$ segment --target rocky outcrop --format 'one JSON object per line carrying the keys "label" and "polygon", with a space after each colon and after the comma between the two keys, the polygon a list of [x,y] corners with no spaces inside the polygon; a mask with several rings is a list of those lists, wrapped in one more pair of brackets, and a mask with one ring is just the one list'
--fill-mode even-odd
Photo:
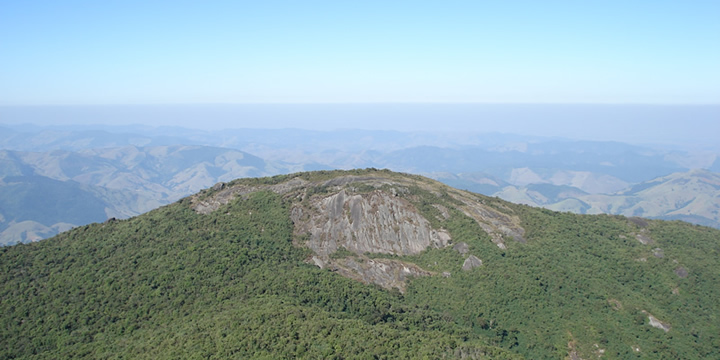
{"label": "rocky outcrop", "polygon": [[[312,259],[316,265],[333,270],[344,276],[368,283],[373,283],[386,288],[396,288],[402,292],[405,290],[405,282],[409,277],[430,275],[431,273],[414,264],[392,259],[372,259],[362,254],[386,254],[403,256],[417,254],[429,248],[440,248],[449,245],[451,239],[449,234],[441,229],[433,229],[428,220],[424,218],[412,204],[395,193],[376,190],[361,194],[354,194],[343,189],[325,196],[313,197],[309,201],[296,204],[291,211],[291,218],[295,225],[295,234],[306,234],[306,239],[302,245],[312,249],[316,256]],[[332,256],[340,249],[344,249],[356,255],[342,258]],[[334,187],[349,184],[349,179],[334,179]]]}
{"label": "rocky outcrop", "polygon": [[392,259],[372,259],[365,257],[348,257],[340,259],[334,259],[327,267],[346,277],[366,283],[371,283],[379,285],[385,288],[396,288],[401,292],[405,292],[406,280],[412,277],[425,276],[433,275],[432,273],[421,268],[414,264]]}
{"label": "rocky outcrop", "polygon": [[469,252],[469,248],[468,244],[464,242],[461,242],[454,245],[453,248],[455,250],[462,255],[466,254]]}
{"label": "rocky outcrop", "polygon": [[[292,209],[292,218],[298,232],[310,234],[310,238],[304,244],[322,257],[330,255],[342,247],[357,254],[376,253],[399,255],[410,255],[417,254],[428,248],[440,248],[449,244],[450,236],[446,231],[433,229],[425,218],[421,216],[415,207],[406,200],[378,190],[365,194],[348,194],[345,190],[313,201],[309,209],[304,209],[300,203]],[[304,216],[305,212],[309,212],[308,217]]]}
{"label": "rocky outcrop", "polygon": [[474,268],[482,266],[482,260],[473,255],[470,255],[464,262],[462,268],[464,271],[468,271],[473,269]]}
{"label": "rocky outcrop", "polygon": [[456,200],[460,200],[465,205],[460,208],[466,215],[474,219],[489,236],[493,242],[501,249],[506,249],[507,247],[505,243],[506,239],[511,239],[523,243],[527,242],[524,237],[525,231],[519,224],[521,220],[516,216],[501,212],[494,208],[483,203],[483,201],[472,194],[463,192],[462,195],[456,194],[452,195]]}
{"label": "rocky outcrop", "polygon": [[[517,216],[508,207],[506,211],[486,204],[482,196],[449,188],[444,185],[425,178],[382,171],[369,171],[365,174],[343,174],[333,177],[300,174],[285,181],[273,184],[254,184],[250,182],[220,183],[210,189],[191,198],[191,209],[202,214],[209,214],[237,198],[242,199],[257,191],[271,191],[281,195],[287,201],[291,219],[294,225],[294,241],[296,245],[310,248],[314,254],[308,261],[320,267],[363,282],[376,284],[389,289],[394,288],[404,291],[406,280],[411,277],[435,274],[416,265],[400,259],[377,258],[374,254],[401,256],[416,255],[428,249],[451,246],[451,236],[445,229],[432,227],[432,222],[423,216],[414,203],[432,201],[427,196],[445,197],[444,204],[431,204],[437,212],[431,220],[442,222],[462,212],[472,218],[489,234],[492,241],[504,250],[507,238],[525,242],[523,229]],[[462,264],[465,271],[482,265],[482,260],[470,254]],[[469,254],[470,246],[462,241],[452,247],[463,256]],[[450,272],[444,272],[441,276],[450,277]]]}
{"label": "rocky outcrop", "polygon": [[644,231],[640,233],[635,235],[636,239],[640,242],[645,245],[653,244],[654,242],[654,240],[650,237],[644,232]]}
{"label": "rocky outcrop", "polygon": [[208,214],[216,210],[221,206],[226,204],[238,197],[246,196],[254,192],[268,190],[280,194],[284,194],[288,192],[299,188],[307,184],[308,182],[298,177],[291,180],[279,184],[255,186],[236,186],[228,187],[223,183],[219,183],[211,188],[215,193],[208,197],[204,198],[198,195],[193,196],[191,208],[198,213],[203,214]]}
{"label": "rocky outcrop", "polygon": [[642,312],[646,315],[647,315],[649,321],[649,325],[656,328],[661,329],[666,332],[669,332],[671,328],[670,324],[669,324],[662,322],[646,311],[644,309]]}

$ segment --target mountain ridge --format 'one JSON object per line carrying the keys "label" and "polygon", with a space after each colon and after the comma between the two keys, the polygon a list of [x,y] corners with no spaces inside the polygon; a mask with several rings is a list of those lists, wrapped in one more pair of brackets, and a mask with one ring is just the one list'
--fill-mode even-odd
{"label": "mountain ridge", "polygon": [[509,201],[561,211],[570,211],[582,214],[600,214],[600,213],[671,220],[683,220],[702,225],[720,228],[720,174],[701,169],[695,169],[687,172],[674,173],[637,184],[613,194],[584,194],[580,191],[569,188],[559,193],[556,187],[541,192],[538,185],[529,185],[525,188],[508,186],[493,194]]}
{"label": "mountain ridge", "polygon": [[[99,201],[108,201],[108,217],[125,217],[143,212],[151,208],[142,204],[165,204],[219,182],[239,177],[267,176],[298,171],[375,167],[425,174],[454,186],[523,203],[582,213],[607,208],[609,213],[621,213],[610,205],[622,200],[595,195],[593,205],[582,192],[594,195],[609,194],[640,184],[633,182],[696,166],[710,166],[717,156],[704,152],[685,152],[672,148],[651,148],[614,142],[575,141],[504,134],[463,134],[357,130],[332,131],[233,129],[222,131],[196,131],[175,127],[154,128],[146,126],[96,126],[89,129],[77,126],[42,127],[27,125],[10,127],[0,138],[1,147],[21,149],[48,150],[44,152],[2,151],[0,177],[23,174],[29,176],[41,175],[60,181],[74,181],[91,187],[90,196]],[[680,208],[653,213],[655,205],[644,207],[644,212],[658,218],[677,219],[718,227],[720,219],[711,212],[716,201],[711,192],[697,197],[707,196],[706,206],[696,203],[690,212],[669,214]],[[35,218],[35,227],[48,237],[54,225]],[[6,234],[0,236],[0,244],[19,241],[20,236]],[[12,234],[23,234],[22,227],[13,230]],[[0,223],[0,232],[12,225]],[[64,222],[82,226],[68,219],[60,219]],[[642,213],[622,212],[630,217]],[[78,193],[88,194],[87,189],[77,189]],[[33,235],[22,240],[41,238]],[[667,195],[659,192],[658,199]]]}
{"label": "mountain ridge", "polygon": [[[299,357],[303,358],[369,356],[403,358],[494,358],[562,359],[568,357],[706,358],[717,352],[719,280],[719,230],[683,223],[604,215],[577,215],[518,205],[452,188],[421,176],[372,170],[324,171],[235,180],[215,186],[137,217],[82,226],[45,241],[0,248],[0,310],[2,357],[20,357],[35,353],[37,358],[80,357],[186,358],[191,357]],[[427,242],[419,253],[408,242],[421,229],[447,232],[451,239]],[[379,244],[367,229],[396,234]]]}
{"label": "mountain ridge", "polygon": [[[0,212],[6,220],[0,220],[0,244],[34,241],[54,235],[68,226],[55,226],[60,223],[68,223],[74,226],[103,221],[109,218],[125,218],[140,214],[210,186],[218,181],[240,177],[276,174],[281,171],[263,160],[241,151],[210,147],[174,145],[148,147],[126,146],[117,148],[88,149],[80,151],[55,150],[47,152],[0,151],[0,162],[3,166],[0,175]],[[32,227],[28,223],[17,225],[25,221],[32,221]]]}

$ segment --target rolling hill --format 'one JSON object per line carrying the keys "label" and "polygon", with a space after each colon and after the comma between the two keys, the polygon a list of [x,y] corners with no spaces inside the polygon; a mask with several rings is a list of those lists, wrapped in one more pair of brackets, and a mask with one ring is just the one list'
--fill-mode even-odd
{"label": "rolling hill", "polygon": [[169,203],[221,181],[225,181],[239,177],[269,175],[288,171],[241,151],[211,147],[174,145],[149,147],[128,146],[117,148],[88,149],[80,151],[57,150],[45,152],[0,151],[0,241],[0,245],[40,240],[74,226],[103,221],[109,218],[125,218],[139,214]]}
{"label": "rolling hill", "polygon": [[588,194],[577,188],[565,186],[553,186],[549,184],[532,184],[524,187],[506,186],[491,194],[512,202],[544,207],[549,209],[584,214],[611,214],[671,220],[681,220],[702,225],[720,228],[720,174],[705,170],[697,169],[687,172],[675,173],[637,184],[613,194]]}
{"label": "rolling hill", "polygon": [[[683,220],[718,227],[719,218],[714,212],[719,202],[713,192],[687,187],[681,189],[696,198],[691,207],[667,197],[677,198],[677,193],[659,191],[625,195],[618,193],[646,181],[694,167],[717,167],[717,156],[708,152],[685,152],[670,148],[651,148],[614,142],[576,141],[505,134],[437,133],[359,130],[316,131],[292,129],[232,129],[220,131],[193,130],[176,127],[155,128],[139,125],[121,126],[67,126],[47,127],[28,125],[17,125],[1,129],[0,146],[10,150],[0,151],[0,177],[23,176],[41,177],[66,183],[64,194],[75,193],[77,199],[92,199],[71,205],[72,197],[39,209],[66,216],[51,224],[39,217],[16,217],[14,213],[38,212],[38,208],[22,210],[18,205],[35,203],[19,199],[16,193],[14,205],[0,203],[0,212],[6,220],[0,219],[0,245],[49,237],[70,225],[81,225],[111,217],[125,218],[171,202],[222,181],[243,177],[265,176],[298,171],[376,167],[427,175],[452,186],[525,204],[581,213],[607,213]],[[60,189],[55,187],[35,187],[32,193],[56,202],[61,195],[42,192]],[[649,196],[656,197],[638,207],[631,204]],[[77,212],[84,212],[82,223],[71,220]],[[31,185],[31,180],[14,182],[13,192],[22,184]],[[103,203],[105,216],[94,208]],[[19,194],[31,193],[19,189]]]}
{"label": "rolling hill", "polygon": [[134,218],[81,226],[45,241],[0,248],[0,358],[344,358],[611,359],[714,358],[720,346],[719,304],[720,290],[720,230],[683,223],[604,215],[579,215],[523,206],[453,188],[420,176],[370,170],[301,173],[264,178],[232,180]]}

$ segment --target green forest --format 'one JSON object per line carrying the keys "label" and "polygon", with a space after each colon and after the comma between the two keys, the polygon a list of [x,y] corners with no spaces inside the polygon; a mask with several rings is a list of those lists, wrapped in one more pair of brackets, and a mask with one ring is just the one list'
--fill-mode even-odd
{"label": "green forest", "polygon": [[[192,210],[190,197],[129,220],[112,220],[80,227],[40,242],[0,248],[0,359],[50,359],[73,358],[114,359],[271,359],[294,358],[323,359],[430,359],[453,358],[502,359],[564,359],[574,352],[585,358],[630,359],[720,359],[720,231],[690,224],[601,215],[576,215],[511,204],[494,198],[485,198],[489,205],[511,211],[521,219],[527,242],[507,241],[507,249],[499,249],[475,221],[461,212],[452,198],[413,188],[406,196],[436,228],[448,229],[454,243],[465,242],[484,265],[469,271],[462,271],[463,255],[449,247],[398,258],[436,273],[448,272],[453,275],[411,278],[404,293],[362,283],[310,264],[311,250],[294,245],[293,225],[289,215],[294,198],[268,191],[256,191],[238,198],[205,216]],[[348,174],[376,174],[375,169],[349,172],[317,172],[235,181],[229,185],[277,184],[296,177],[314,182]],[[670,326],[669,332],[649,325],[649,314]],[[305,190],[308,196],[322,196],[333,188],[312,187]],[[437,204],[450,209],[449,217],[437,216]],[[652,238],[652,244],[644,244],[633,237],[637,233]],[[372,191],[372,187],[356,185],[354,192]],[[410,176],[380,172],[384,176],[406,178]]]}

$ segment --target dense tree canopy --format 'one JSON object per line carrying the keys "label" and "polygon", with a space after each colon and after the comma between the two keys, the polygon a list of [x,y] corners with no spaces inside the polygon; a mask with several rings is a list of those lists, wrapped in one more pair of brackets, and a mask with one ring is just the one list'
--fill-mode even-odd
{"label": "dense tree canopy", "polygon": [[[614,216],[581,216],[508,204],[496,199],[486,199],[489,205],[511,210],[523,220],[527,243],[507,241],[508,249],[498,248],[476,222],[455,208],[452,198],[413,189],[407,196],[434,225],[449,230],[455,242],[467,242],[470,252],[483,260],[483,267],[462,272],[463,255],[449,247],[402,258],[440,275],[444,271],[452,275],[412,278],[404,294],[351,280],[308,263],[309,250],[293,245],[293,225],[289,217],[290,200],[269,191],[259,191],[238,199],[205,216],[192,211],[189,198],[135,218],[80,227],[43,242],[0,248],[0,359],[25,358],[49,359],[68,358],[449,358],[460,357],[493,358],[564,359],[572,350],[587,357],[593,354],[611,358],[717,358],[720,347],[720,303],[720,231],[679,222],[636,221]],[[672,327],[667,332],[649,325],[649,314]],[[280,183],[286,177],[247,180],[249,184]],[[438,203],[451,210],[448,217],[436,216]],[[633,236],[645,233],[654,243],[644,245]],[[338,173],[303,175],[330,178]]]}

